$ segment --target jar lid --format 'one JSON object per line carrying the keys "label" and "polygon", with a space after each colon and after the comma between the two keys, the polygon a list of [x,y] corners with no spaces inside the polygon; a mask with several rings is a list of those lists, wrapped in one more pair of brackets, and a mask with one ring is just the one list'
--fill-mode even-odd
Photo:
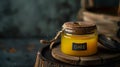
{"label": "jar lid", "polygon": [[62,27],[63,27],[64,31],[67,33],[80,35],[85,34],[89,34],[94,33],[97,28],[96,29],[96,24],[92,22],[81,21],[78,21],[74,22],[68,22],[64,23]]}

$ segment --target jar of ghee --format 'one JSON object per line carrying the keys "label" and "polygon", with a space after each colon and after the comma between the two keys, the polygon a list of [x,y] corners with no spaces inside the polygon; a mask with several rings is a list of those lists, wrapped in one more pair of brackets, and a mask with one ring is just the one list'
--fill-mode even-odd
{"label": "jar of ghee", "polygon": [[64,23],[62,27],[63,27],[64,30],[63,31],[61,35],[61,51],[65,54],[76,56],[87,56],[95,54],[97,51],[97,40],[98,36],[97,33],[97,29],[95,23],[82,21],[79,21],[75,22],[68,22]]}

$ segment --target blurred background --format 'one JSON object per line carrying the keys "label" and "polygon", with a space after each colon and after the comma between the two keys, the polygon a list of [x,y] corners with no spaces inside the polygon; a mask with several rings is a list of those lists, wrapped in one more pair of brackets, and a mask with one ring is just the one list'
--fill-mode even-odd
{"label": "blurred background", "polygon": [[[35,62],[36,54],[37,52],[42,46],[39,42],[40,39],[44,39],[48,40],[52,39],[59,30],[60,30],[63,23],[69,21],[76,21],[78,12],[80,10],[81,6],[81,0],[0,0],[0,67],[33,67]],[[94,6],[99,7],[113,7],[118,6],[118,0],[94,0]]]}

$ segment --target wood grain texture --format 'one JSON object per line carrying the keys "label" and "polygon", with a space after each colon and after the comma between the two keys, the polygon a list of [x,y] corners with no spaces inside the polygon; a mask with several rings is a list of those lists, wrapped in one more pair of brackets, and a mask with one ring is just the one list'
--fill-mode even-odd
{"label": "wood grain texture", "polygon": [[115,36],[117,31],[118,31],[119,27],[118,26],[118,22],[120,21],[120,17],[118,16],[114,16],[101,13],[97,13],[88,11],[84,11],[83,13],[83,17],[84,21],[89,21],[87,22],[91,21],[89,22],[95,22],[97,26],[98,30],[99,33],[106,34],[108,36]]}
{"label": "wood grain texture", "polygon": [[[120,58],[120,53],[115,53],[110,51],[105,48],[101,47],[99,43],[98,49],[99,48],[97,53],[93,55],[84,57],[78,57],[67,55],[61,52],[60,47],[61,46],[57,46],[57,47],[52,49],[52,56],[56,59],[63,62],[75,65],[98,65],[103,64],[108,62],[112,62],[115,61],[120,60],[119,56]],[[110,52],[107,52],[108,51]]]}
{"label": "wood grain texture", "polygon": [[78,57],[67,55],[61,52],[59,47],[55,48],[53,48],[51,54],[52,52],[52,56],[57,59],[64,62],[72,64],[78,64],[80,59],[79,57]]}
{"label": "wood grain texture", "polygon": [[[85,66],[90,67],[94,66],[95,67],[119,67],[120,61],[120,53],[115,53],[108,50],[102,46],[99,45],[99,49],[98,47],[99,50],[97,54],[91,56],[85,57],[74,57],[74,60],[72,57],[74,56],[70,56],[66,55],[65,56],[68,58],[64,60],[70,60],[69,63],[62,61],[54,58],[54,56],[52,56],[52,52],[55,56],[57,55],[58,58],[58,55],[56,54],[53,53],[54,48],[55,48],[56,51],[54,52],[56,52],[61,49],[57,47],[61,44],[60,43],[56,43],[55,45],[54,43],[54,47],[53,50],[52,51],[49,49],[49,45],[47,45],[40,50],[39,49],[40,54],[37,54],[35,65],[34,67],[81,67]],[[61,54],[60,56],[59,59],[64,56],[61,56],[62,55],[63,55],[65,54],[59,53],[57,54]],[[74,63],[71,62],[75,61],[74,62]],[[75,63],[76,62],[78,63]]]}

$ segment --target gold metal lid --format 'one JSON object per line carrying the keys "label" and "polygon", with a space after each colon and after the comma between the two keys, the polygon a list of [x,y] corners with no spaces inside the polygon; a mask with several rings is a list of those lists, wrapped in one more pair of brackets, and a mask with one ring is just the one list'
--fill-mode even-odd
{"label": "gold metal lid", "polygon": [[68,22],[64,23],[62,27],[63,27],[64,31],[64,32],[72,34],[82,35],[85,34],[89,34],[94,33],[97,28],[95,23],[91,22],[81,21],[78,21],[74,22]]}

